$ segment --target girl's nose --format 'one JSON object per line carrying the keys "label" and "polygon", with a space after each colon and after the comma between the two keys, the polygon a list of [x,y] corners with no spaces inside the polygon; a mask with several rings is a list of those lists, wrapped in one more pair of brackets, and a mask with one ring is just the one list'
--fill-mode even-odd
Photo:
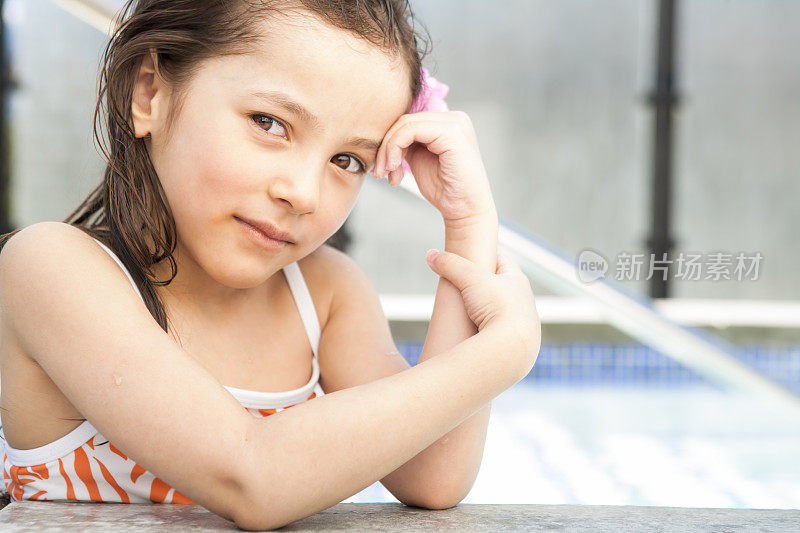
{"label": "girl's nose", "polygon": [[321,175],[319,170],[306,168],[294,174],[290,173],[274,179],[269,192],[273,197],[286,203],[289,209],[295,214],[301,215],[315,212],[319,207]]}

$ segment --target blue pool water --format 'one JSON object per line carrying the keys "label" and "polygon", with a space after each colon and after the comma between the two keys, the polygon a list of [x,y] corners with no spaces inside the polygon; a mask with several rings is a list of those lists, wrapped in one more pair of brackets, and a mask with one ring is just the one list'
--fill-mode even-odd
{"label": "blue pool water", "polygon": [[[543,343],[534,368],[526,379],[550,384],[575,385],[613,384],[618,385],[640,384],[677,385],[710,383],[681,364],[651,348],[637,343],[608,343],[574,342],[565,344]],[[737,348],[733,355],[740,361],[794,392],[800,395],[800,346],[775,346],[745,345]],[[415,364],[422,349],[423,342],[398,344],[398,348],[411,365]]]}

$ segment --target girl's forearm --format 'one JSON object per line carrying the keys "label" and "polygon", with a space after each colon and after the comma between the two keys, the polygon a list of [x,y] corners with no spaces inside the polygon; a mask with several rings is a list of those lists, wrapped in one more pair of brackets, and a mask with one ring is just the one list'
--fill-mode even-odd
{"label": "girl's forearm", "polygon": [[[485,406],[399,468],[380,481],[393,495],[406,504],[419,505],[423,495],[436,495],[440,507],[454,506],[465,497],[473,485],[482,459],[491,406],[490,401]],[[431,319],[423,349],[419,361],[424,361],[451,348],[460,342],[476,334],[477,329],[466,313],[460,292],[454,285],[444,278],[440,278]],[[495,213],[472,224],[456,228],[445,227],[445,250],[469,259],[488,272],[495,272],[497,256],[498,219]]]}
{"label": "girl's forearm", "polygon": [[[235,523],[243,529],[266,529],[277,528],[325,509],[356,493],[392,472],[472,415],[492,399],[525,376],[524,358],[512,355],[521,347],[508,340],[514,338],[501,325],[491,326],[438,355],[397,374],[351,388],[339,390],[297,405],[264,419],[253,419],[240,452],[242,469],[238,475],[241,505],[236,512]],[[491,360],[494,372],[486,372],[486,363]],[[503,354],[492,358],[491,353]]]}

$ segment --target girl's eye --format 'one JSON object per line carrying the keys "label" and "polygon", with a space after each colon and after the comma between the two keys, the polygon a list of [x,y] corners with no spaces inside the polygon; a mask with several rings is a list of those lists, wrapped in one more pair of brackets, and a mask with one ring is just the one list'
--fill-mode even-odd
{"label": "girl's eye", "polygon": [[[270,126],[265,131],[274,135],[286,138],[286,128],[281,121],[268,115],[264,115],[260,113],[256,113],[249,116],[259,126]],[[345,154],[339,154],[333,158],[334,163],[350,173],[359,174],[366,172],[367,167],[357,158],[351,155]],[[345,166],[338,165],[342,162]],[[355,162],[355,167],[352,166]],[[350,160],[348,163],[348,157]]]}
{"label": "girl's eye", "polygon": [[334,157],[334,161],[342,162],[342,158],[350,158],[350,160],[356,164],[356,168],[351,168],[351,164],[341,168],[345,169],[346,171],[358,174],[365,173],[366,169],[365,165],[358,159],[351,155],[347,154],[341,154]]}
{"label": "girl's eye", "polygon": [[272,132],[272,134],[284,137],[286,136],[286,127],[279,121],[267,115],[259,114],[254,114],[250,116],[258,126],[266,125],[270,126],[266,131],[269,133],[273,126],[277,125],[283,132],[283,134],[277,133]]}

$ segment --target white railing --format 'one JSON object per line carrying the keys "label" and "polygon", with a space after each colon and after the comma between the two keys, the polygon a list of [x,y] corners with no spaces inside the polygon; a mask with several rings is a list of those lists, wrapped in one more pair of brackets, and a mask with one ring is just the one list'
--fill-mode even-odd
{"label": "white railing", "polygon": [[[788,301],[673,298],[653,300],[653,306],[660,315],[682,326],[720,328],[735,328],[800,329],[800,302]],[[585,297],[536,295],[536,305],[542,324],[609,324],[608,316],[596,302]],[[386,317],[391,321],[404,321],[421,322],[430,320],[435,296],[428,294],[396,294],[382,293],[380,297]]]}
{"label": "white railing", "polygon": [[51,0],[56,4],[60,6],[67,11],[100,31],[110,35],[113,33],[112,23],[113,19],[124,3],[119,0]]}
{"label": "white railing", "polygon": [[[788,410],[795,416],[800,416],[800,397],[748,367],[733,356],[731,347],[722,341],[706,333],[691,330],[672,321],[659,312],[651,300],[631,293],[605,279],[588,284],[580,282],[574,264],[520,229],[512,229],[510,224],[501,219],[499,230],[499,248],[514,258],[532,279],[556,293],[580,298],[591,303],[604,320],[630,336],[672,358],[712,382],[741,391],[749,392]],[[59,5],[96,28],[109,34],[113,33],[111,22],[122,4],[119,0],[53,0]],[[424,202],[413,177],[407,176],[399,186]]]}

